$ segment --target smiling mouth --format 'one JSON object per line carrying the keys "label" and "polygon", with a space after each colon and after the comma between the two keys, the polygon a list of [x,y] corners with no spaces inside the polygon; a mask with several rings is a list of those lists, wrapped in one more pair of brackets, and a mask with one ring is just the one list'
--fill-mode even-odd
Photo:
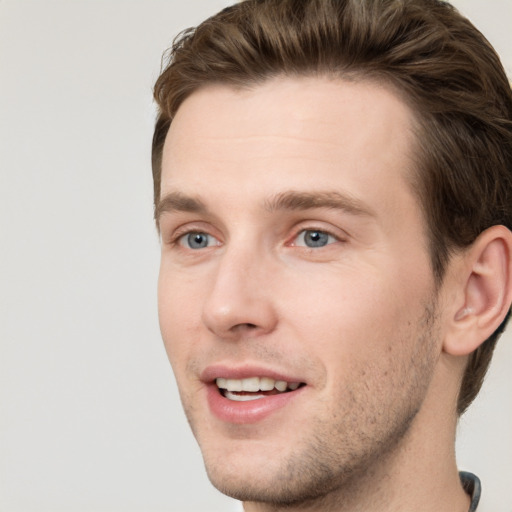
{"label": "smiling mouth", "polygon": [[274,379],[267,377],[248,377],[250,378],[238,379],[217,378],[215,381],[221,395],[230,400],[242,402],[261,399],[269,396],[292,392],[305,385],[304,383],[296,382],[288,382]]}

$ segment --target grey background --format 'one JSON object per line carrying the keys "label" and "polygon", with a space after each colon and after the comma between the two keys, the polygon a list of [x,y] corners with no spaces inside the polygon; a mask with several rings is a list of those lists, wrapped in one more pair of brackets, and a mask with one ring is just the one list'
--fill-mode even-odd
{"label": "grey background", "polygon": [[[32,1],[0,0],[0,510],[5,512],[216,511],[238,510],[239,505],[217,493],[208,483],[197,448],[183,416],[158,329],[156,307],[156,283],[159,254],[158,240],[152,221],[152,189],[149,160],[154,110],[150,91],[160,69],[160,55],[180,30],[195,24],[231,2],[220,0],[105,0]],[[512,479],[512,337],[510,331],[500,343],[489,378],[477,402],[461,421],[458,448],[459,466],[480,474],[493,512],[510,512],[509,486]],[[512,76],[512,3],[507,0],[460,0],[455,2],[493,42]]]}

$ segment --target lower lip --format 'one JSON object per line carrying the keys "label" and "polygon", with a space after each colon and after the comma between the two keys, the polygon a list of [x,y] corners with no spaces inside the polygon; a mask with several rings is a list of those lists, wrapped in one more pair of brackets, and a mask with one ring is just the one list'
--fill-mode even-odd
{"label": "lower lip", "polygon": [[207,389],[207,394],[208,404],[211,411],[217,418],[224,422],[236,424],[249,424],[261,421],[275,412],[285,407],[299,395],[303,392],[304,387],[301,387],[294,391],[273,395],[266,396],[255,400],[238,402],[227,399],[219,392],[218,387],[214,384],[210,384]]}

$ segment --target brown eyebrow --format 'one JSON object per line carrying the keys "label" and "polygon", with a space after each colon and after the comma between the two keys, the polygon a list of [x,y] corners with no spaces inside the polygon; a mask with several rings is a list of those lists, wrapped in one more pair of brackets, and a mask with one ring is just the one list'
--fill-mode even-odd
{"label": "brown eyebrow", "polygon": [[324,208],[342,210],[354,215],[375,216],[375,214],[371,208],[359,200],[351,196],[334,191],[304,192],[289,191],[280,193],[265,201],[265,209],[271,212],[278,210],[302,210],[318,208]]}
{"label": "brown eyebrow", "polygon": [[[333,191],[309,192],[289,191],[277,194],[266,200],[264,204],[265,210],[272,212],[282,210],[304,210],[318,208],[324,208],[342,210],[353,215],[374,216],[374,212],[362,202],[350,196]],[[186,195],[179,192],[172,192],[167,194],[160,200],[155,208],[155,212],[154,216],[158,227],[160,218],[163,213],[174,212],[186,212],[204,214],[208,214],[208,209],[203,201],[196,197]]]}
{"label": "brown eyebrow", "polygon": [[157,223],[158,224],[160,218],[163,213],[172,212],[183,212],[200,213],[202,214],[207,213],[208,210],[206,206],[200,199],[177,192],[172,192],[167,194],[161,199],[159,201],[155,208],[154,216]]}

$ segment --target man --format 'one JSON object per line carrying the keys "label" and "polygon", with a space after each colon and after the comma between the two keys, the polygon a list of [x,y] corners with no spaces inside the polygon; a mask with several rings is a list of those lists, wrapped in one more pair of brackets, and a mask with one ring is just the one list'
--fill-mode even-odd
{"label": "man", "polygon": [[211,482],[224,493],[243,501],[246,512],[288,510],[464,512],[477,509],[481,487],[475,475],[457,472],[454,447],[457,420],[478,393],[498,337],[505,326],[512,300],[512,92],[497,55],[479,32],[447,3],[435,0],[249,0],[230,7],[177,39],[167,66],[156,83],[155,96],[160,109],[153,142],[155,215],[162,242],[159,301],[161,331],[189,422],[200,446]]}

